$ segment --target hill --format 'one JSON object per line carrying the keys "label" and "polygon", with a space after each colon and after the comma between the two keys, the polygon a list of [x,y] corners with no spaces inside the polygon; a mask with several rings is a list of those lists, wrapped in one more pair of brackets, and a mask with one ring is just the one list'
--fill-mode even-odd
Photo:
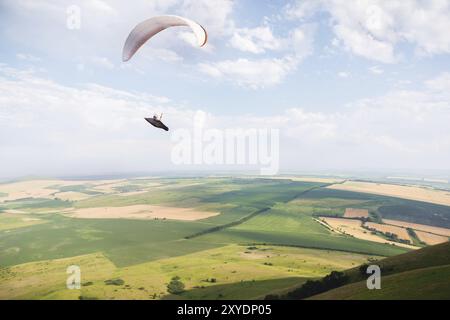
{"label": "hill", "polygon": [[382,271],[381,290],[368,290],[366,286],[365,276],[359,268],[354,268],[344,272],[349,278],[349,284],[312,297],[311,299],[425,299],[450,299],[450,243],[448,242],[439,245],[428,247],[396,256],[387,258],[374,263],[380,265]]}

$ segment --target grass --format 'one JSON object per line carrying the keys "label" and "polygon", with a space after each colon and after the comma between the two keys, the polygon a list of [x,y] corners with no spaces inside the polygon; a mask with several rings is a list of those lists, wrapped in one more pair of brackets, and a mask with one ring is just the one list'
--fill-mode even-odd
{"label": "grass", "polygon": [[[157,260],[126,267],[115,267],[104,254],[97,253],[68,258],[35,262],[0,269],[0,298],[78,299],[79,296],[103,299],[136,299],[163,298],[167,299],[181,298],[167,294],[167,283],[177,275],[186,286],[186,291],[180,297],[190,299],[203,298],[214,299],[218,298],[239,299],[247,299],[262,296],[268,292],[284,290],[301,283],[307,278],[322,276],[332,270],[348,268],[367,261],[368,256],[342,252],[268,246],[260,246],[253,248],[235,245],[200,251],[183,256]],[[66,268],[70,265],[80,265],[82,285],[81,290],[69,290],[65,288]],[[212,278],[216,278],[215,282],[207,282]],[[120,283],[113,281],[121,279]],[[108,285],[113,282],[118,285]]]}
{"label": "grass", "polygon": [[89,184],[79,184],[81,185],[76,185],[60,186],[56,185],[47,187],[49,189],[56,189],[60,191],[58,192],[76,192],[83,193],[89,195],[98,195],[103,193],[89,189],[93,187],[93,185]]}
{"label": "grass", "polygon": [[[202,178],[167,178],[163,179],[133,179],[115,190],[121,192],[148,190],[144,193],[128,195],[108,194],[90,194],[89,198],[75,202],[44,199],[25,199],[3,203],[1,207],[24,211],[27,217],[36,217],[45,224],[22,224],[18,217],[9,217],[4,212],[0,216],[0,296],[15,298],[78,299],[111,298],[134,299],[173,298],[246,299],[262,297],[269,293],[282,291],[301,284],[307,279],[320,277],[334,270],[346,270],[365,262],[369,256],[393,256],[406,252],[404,248],[361,240],[332,232],[315,221],[314,216],[326,214],[341,216],[347,207],[364,208],[377,215],[387,214],[382,209],[390,206],[415,205],[415,201],[320,188],[324,184],[277,179]],[[77,219],[64,216],[62,209],[70,207],[81,208],[136,205],[137,204],[158,204],[222,212],[217,216],[198,221],[86,219]],[[64,285],[66,263],[78,264],[82,267],[83,283],[90,283],[79,290],[67,290]],[[173,276],[179,276],[187,288],[181,295],[167,295],[167,284]],[[89,185],[69,186],[65,191],[88,192]],[[421,265],[400,256],[394,258],[405,259],[403,265]],[[106,285],[105,281],[124,280],[120,285]],[[206,282],[207,277],[217,279],[216,283]],[[194,234],[202,234],[190,240],[184,238]],[[434,213],[435,205],[427,209]],[[429,255],[428,260],[440,258]],[[213,231],[202,235],[206,230]]]}
{"label": "grass", "polygon": [[264,212],[249,220],[237,226],[226,229],[199,237],[198,240],[204,241],[208,243],[226,244],[235,243],[243,243],[250,244],[255,243],[276,244],[312,248],[324,248],[332,250],[337,250],[388,256],[394,255],[406,252],[406,249],[383,244],[375,243],[337,234],[330,231],[318,223],[309,215],[303,213],[304,208],[300,208],[296,202],[285,204],[277,204],[271,210]]}
{"label": "grass", "polygon": [[354,268],[346,271],[351,283],[347,285],[324,293],[313,297],[313,299],[450,299],[450,242],[424,248],[397,256],[391,257],[378,261],[372,263],[379,265],[382,271],[382,290],[368,290],[364,278],[367,276],[362,276],[358,268]]}
{"label": "grass", "polygon": [[[330,232],[312,220],[313,208],[298,203],[299,195],[304,199],[327,202],[313,197],[319,190],[307,191],[321,185],[316,183],[292,182],[288,180],[248,179],[217,179],[186,188],[168,191],[158,189],[144,194],[128,196],[112,195],[100,195],[73,203],[76,207],[101,206],[121,206],[148,203],[163,203],[173,201],[171,205],[187,206],[184,200],[189,199],[191,205],[202,208],[217,209],[221,211],[221,215],[197,222],[152,220],[148,221],[119,220],[73,219],[54,214],[40,214],[40,217],[49,223],[21,228],[8,233],[0,233],[0,266],[7,266],[32,261],[61,258],[101,251],[118,266],[125,266],[168,257],[181,255],[218,246],[236,243],[265,243],[349,251],[387,256],[404,252],[403,249],[337,235]],[[237,226],[200,237],[194,242],[183,239],[187,236],[198,233],[216,226],[237,221],[261,208],[262,203],[274,208]],[[68,206],[70,202],[37,199],[10,203],[10,207],[23,209],[29,212],[40,212],[42,207],[55,206],[56,210]],[[347,200],[354,204],[355,199],[335,200],[334,204],[345,208]],[[182,180],[186,184],[191,184],[197,180]],[[173,179],[170,185],[177,185],[177,180]],[[10,249],[19,247],[19,251]]]}
{"label": "grass", "polygon": [[382,300],[403,300],[407,299],[418,300],[427,299],[431,300],[440,299],[450,300],[450,265],[442,266],[414,270],[388,276],[382,278],[382,288],[379,290],[368,290],[365,281],[355,283],[329,291],[323,294],[313,297],[313,299],[321,300],[338,299]]}
{"label": "grass", "polygon": [[268,292],[274,293],[284,291],[292,287],[296,287],[301,285],[308,279],[299,277],[290,277],[286,278],[262,280],[242,281],[231,283],[209,286],[210,287],[192,289],[178,295],[169,295],[162,298],[165,299],[178,299],[201,300],[211,299],[218,300],[226,299],[247,300],[263,299]]}
{"label": "grass", "polygon": [[66,298],[78,299],[79,294],[79,290],[68,290],[66,287],[66,280],[69,275],[65,272],[70,265],[75,265],[80,266],[81,270],[82,283],[106,280],[111,276],[116,268],[111,262],[100,253],[94,253],[86,255],[54,260],[47,260],[22,264],[5,268],[0,268],[0,299],[18,299],[22,298],[29,299],[39,299],[56,297],[58,292],[64,292]]}
{"label": "grass", "polygon": [[1,214],[0,215],[0,231],[4,230],[8,230],[26,227],[47,222],[47,221],[40,219],[21,214],[3,213]]}
{"label": "grass", "polygon": [[[205,224],[198,222],[188,222],[164,220],[151,220],[145,221],[127,220],[75,219],[63,217],[56,214],[52,215],[42,216],[48,223],[10,230],[8,233],[0,232],[0,266],[8,266],[33,261],[68,257],[100,251],[104,252],[115,264],[122,266],[134,264],[156,259],[189,253],[213,247],[216,245],[205,243],[191,243],[186,240],[181,240],[187,235],[206,228]],[[10,248],[19,248],[19,251],[11,251]]]}
{"label": "grass", "polygon": [[2,203],[2,206],[7,209],[18,209],[26,211],[30,211],[32,212],[37,210],[35,209],[60,209],[72,207],[73,202],[67,200],[53,199],[28,198],[14,201],[10,201]]}

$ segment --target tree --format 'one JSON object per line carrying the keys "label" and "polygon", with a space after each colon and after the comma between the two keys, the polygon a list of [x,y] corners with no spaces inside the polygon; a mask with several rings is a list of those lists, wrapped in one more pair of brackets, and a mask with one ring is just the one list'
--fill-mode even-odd
{"label": "tree", "polygon": [[179,277],[178,276],[174,276],[176,277],[173,277],[169,284],[167,286],[167,291],[172,294],[179,294],[183,292],[184,292],[185,285],[181,281]]}

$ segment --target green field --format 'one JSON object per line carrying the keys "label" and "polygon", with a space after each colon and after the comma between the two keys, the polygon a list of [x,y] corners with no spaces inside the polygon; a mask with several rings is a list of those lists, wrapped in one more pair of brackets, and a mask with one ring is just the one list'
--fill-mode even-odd
{"label": "green field", "polygon": [[[178,257],[162,259],[126,267],[117,267],[102,252],[68,258],[47,260],[22,264],[2,269],[0,289],[0,298],[78,299],[79,296],[103,299],[138,299],[161,298],[206,298],[210,299],[223,298],[232,298],[253,299],[264,296],[268,292],[274,292],[301,284],[308,278],[322,276],[334,269],[340,270],[366,262],[368,256],[341,252],[283,247],[260,246],[255,248],[235,245],[231,245],[214,249],[204,250]],[[66,269],[70,265],[80,265],[83,285],[81,290],[69,290],[65,287]],[[169,295],[166,291],[167,284],[173,276],[179,276],[186,286],[186,292],[179,295]],[[123,279],[124,283],[118,286],[105,284],[105,280]],[[215,279],[213,283],[210,279]]]}
{"label": "green field", "polygon": [[[123,180],[109,188],[102,188],[108,181],[66,185],[48,185],[54,192],[47,198],[32,197],[0,203],[0,289],[0,298],[67,299],[87,298],[110,299],[176,299],[180,298],[199,299],[219,299],[223,298],[250,299],[263,298],[267,293],[281,292],[300,285],[308,279],[321,277],[334,270],[344,270],[366,262],[368,258],[394,256],[409,251],[398,246],[371,242],[332,232],[314,219],[320,215],[342,216],[346,207],[366,208],[375,215],[391,216],[384,208],[396,205],[416,206],[415,202],[387,197],[325,189],[326,183],[302,182],[285,179],[273,179],[224,177],[198,178],[152,178]],[[69,217],[67,212],[78,208],[123,207],[132,205],[158,205],[220,212],[220,214],[203,220],[189,221],[158,219],[141,220],[121,219],[84,219]],[[80,290],[69,290],[65,288],[66,269],[69,264],[81,265],[84,283],[90,282]],[[179,276],[185,285],[185,292],[175,295],[167,293],[167,284],[173,276]],[[88,195],[86,199],[75,201],[64,201],[58,198],[58,192],[78,192]],[[448,208],[443,209],[436,205],[436,214],[433,218],[421,217],[435,222],[446,216]],[[125,284],[116,286],[103,282],[121,278]]]}

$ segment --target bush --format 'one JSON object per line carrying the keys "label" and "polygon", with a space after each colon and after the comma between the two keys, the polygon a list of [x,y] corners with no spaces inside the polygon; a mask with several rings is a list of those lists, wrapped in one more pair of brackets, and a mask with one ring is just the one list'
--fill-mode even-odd
{"label": "bush", "polygon": [[360,266],[359,269],[360,274],[364,276],[368,274],[367,273],[368,264],[364,264]]}
{"label": "bush", "polygon": [[304,299],[329,290],[342,286],[348,282],[348,276],[341,272],[336,271],[332,271],[331,273],[320,280],[309,280],[304,284],[300,287],[290,292],[283,298],[288,299]]}
{"label": "bush", "polygon": [[123,279],[118,278],[118,279],[105,280],[104,283],[107,285],[111,285],[120,286],[124,284],[125,283]]}
{"label": "bush", "polygon": [[270,295],[266,295],[264,299],[265,300],[278,300],[281,298],[278,295],[274,294],[268,294]]}
{"label": "bush", "polygon": [[77,297],[80,299],[78,300],[98,300],[98,298],[94,297],[81,296]]}
{"label": "bush", "polygon": [[173,277],[169,284],[167,286],[167,291],[172,294],[179,294],[183,292],[184,292],[185,285],[181,282],[179,277],[177,276],[175,277]]}

